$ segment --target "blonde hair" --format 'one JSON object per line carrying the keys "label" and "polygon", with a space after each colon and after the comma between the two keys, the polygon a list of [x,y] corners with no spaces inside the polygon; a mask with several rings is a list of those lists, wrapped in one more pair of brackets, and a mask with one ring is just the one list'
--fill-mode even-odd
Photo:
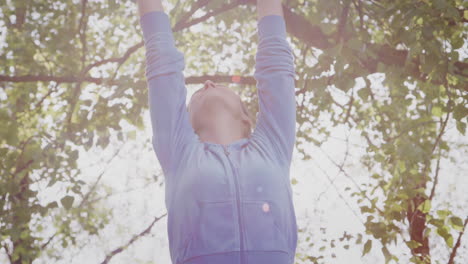
{"label": "blonde hair", "polygon": [[254,120],[256,120],[248,109],[243,101],[241,99],[241,108],[246,117],[251,121],[249,122],[246,120],[242,120],[245,124],[244,137],[248,137],[251,135],[253,127],[251,126],[255,124]]}

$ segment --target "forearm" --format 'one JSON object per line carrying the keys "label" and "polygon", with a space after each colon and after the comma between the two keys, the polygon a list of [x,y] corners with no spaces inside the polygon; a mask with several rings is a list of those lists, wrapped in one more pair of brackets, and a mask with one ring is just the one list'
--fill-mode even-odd
{"label": "forearm", "polygon": [[269,15],[275,15],[284,16],[283,14],[282,5],[282,1],[280,0],[257,0],[257,6],[258,20],[259,20],[263,17]]}
{"label": "forearm", "polygon": [[164,11],[161,0],[136,0],[138,5],[138,13],[140,17],[144,15],[146,13],[154,11]]}

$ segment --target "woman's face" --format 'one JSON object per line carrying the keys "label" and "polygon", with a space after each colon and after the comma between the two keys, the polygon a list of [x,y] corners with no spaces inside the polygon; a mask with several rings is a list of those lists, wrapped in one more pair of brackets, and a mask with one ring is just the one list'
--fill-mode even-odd
{"label": "woman's face", "polygon": [[237,120],[241,120],[245,118],[242,109],[242,102],[239,96],[231,89],[223,85],[217,84],[209,80],[205,82],[204,87],[194,93],[191,98],[188,106],[188,110],[190,114],[190,118],[193,128],[197,131],[199,127],[208,122],[216,115],[226,115],[226,118]]}

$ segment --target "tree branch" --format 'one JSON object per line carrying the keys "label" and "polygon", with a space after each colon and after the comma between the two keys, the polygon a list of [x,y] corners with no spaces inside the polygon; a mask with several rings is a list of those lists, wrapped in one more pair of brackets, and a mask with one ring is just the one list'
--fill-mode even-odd
{"label": "tree branch", "polygon": [[[233,8],[235,6],[232,4],[228,4],[217,9],[199,18],[197,18],[189,22],[186,22],[186,19],[192,15],[194,11],[192,10],[182,16],[181,21],[177,22],[173,29],[174,32],[177,32],[194,25],[202,22],[208,19],[212,16],[215,16],[221,13]],[[89,65],[83,70],[83,73],[87,73],[91,69],[108,63],[112,63],[116,62],[117,63],[122,64],[134,53],[140,48],[144,46],[144,40],[127,49],[127,50],[122,57],[112,58],[102,60]],[[201,4],[197,4],[197,6],[202,6]],[[203,2],[205,1],[200,1]]]}
{"label": "tree branch", "polygon": [[461,239],[465,230],[466,227],[468,223],[468,217],[466,217],[462,231],[460,232],[456,243],[452,250],[448,264],[454,264],[454,257],[455,259],[457,249],[460,247],[461,243]]}
{"label": "tree branch", "polygon": [[78,29],[78,33],[82,47],[82,54],[81,58],[82,68],[84,67],[85,63],[87,50],[86,41],[86,30],[87,26],[86,11],[86,7],[88,0],[82,0],[81,18],[80,19]]}
{"label": "tree branch", "polygon": [[350,4],[351,4],[351,0],[347,0],[341,14],[338,26],[336,37],[336,43],[339,43],[345,36],[342,34],[346,34],[345,29],[349,12]]}
{"label": "tree branch", "polygon": [[58,82],[56,82],[54,86],[55,87],[50,88],[50,89],[35,105],[35,109],[39,109],[39,106],[40,108],[42,104],[45,99],[49,96],[50,96],[51,93],[57,91],[57,88],[60,83]]}
{"label": "tree branch", "polygon": [[439,153],[437,161],[436,170],[434,178],[434,183],[432,187],[431,194],[430,192],[429,200],[432,200],[435,194],[435,190],[438,183],[438,179],[440,168],[441,153],[441,149],[439,147]]}
{"label": "tree branch", "polygon": [[10,264],[14,263],[13,262],[12,257],[8,250],[8,247],[5,245],[3,245],[3,247],[5,250],[6,255],[7,255],[10,262]]}
{"label": "tree branch", "polygon": [[50,243],[53,239],[58,233],[56,233],[52,235],[46,242],[47,243],[42,244],[40,248],[42,249],[40,250],[44,250]]}
{"label": "tree branch", "polygon": [[[328,35],[324,34],[318,26],[312,24],[304,17],[291,11],[289,7],[285,5],[283,5],[284,16],[285,18],[287,30],[290,34],[302,41],[313,47],[323,50],[329,49],[335,46],[330,40],[335,39],[334,34]],[[386,44],[364,43],[365,47],[376,55],[376,59],[370,57],[366,59],[358,59],[363,64],[370,74],[377,72],[377,65],[380,62],[388,66],[405,67],[409,50],[398,50]],[[410,70],[408,74],[416,79],[425,81],[426,80],[422,73],[419,71],[420,59],[413,59],[412,62],[414,65]],[[454,63],[454,73],[468,78],[468,75],[464,73],[464,70],[468,68],[468,63],[458,61]],[[343,38],[344,42],[355,36],[352,35],[348,35]],[[432,83],[439,85],[444,81],[432,80]],[[256,1],[247,1],[248,5],[253,3]],[[355,78],[362,76],[353,76]]]}
{"label": "tree branch", "polygon": [[[7,82],[48,82],[71,83],[85,82],[97,84],[119,85],[118,80],[109,80],[105,78],[99,78],[88,76],[59,76],[37,75],[10,76],[0,75],[0,81]],[[192,76],[185,78],[186,84],[195,84],[202,83],[207,80],[210,79],[215,82],[236,83],[243,84],[252,85],[256,84],[256,80],[251,76],[223,75],[204,75],[200,76]]]}
{"label": "tree branch", "polygon": [[212,0],[199,0],[193,4],[190,10],[181,16],[177,23],[175,24],[174,28],[184,27],[181,25],[185,23],[196,11],[204,6],[210,2]]}
{"label": "tree branch", "polygon": [[96,189],[97,185],[101,179],[104,174],[107,170],[109,166],[109,165],[120,152],[125,144],[125,142],[112,156],[106,163],[105,166],[106,166],[102,172],[99,175],[94,183],[91,187],[89,191],[85,194],[82,200],[78,206],[78,208],[81,208],[85,202],[89,199],[90,194]]}
{"label": "tree branch", "polygon": [[204,21],[212,17],[227,11],[236,7],[239,5],[237,2],[231,2],[231,3],[224,5],[219,8],[212,11],[213,12],[208,13],[203,16],[199,18],[196,18],[188,22],[183,21],[182,23],[177,23],[175,27],[174,26],[174,31],[176,32],[184,28],[186,28]]}
{"label": "tree branch", "polygon": [[133,46],[128,49],[127,50],[122,57],[113,58],[105,59],[101,61],[96,62],[87,66],[83,71],[85,73],[89,72],[90,69],[100,66],[104,64],[111,63],[115,62],[119,64],[123,64],[130,56],[140,48],[144,46],[144,41],[141,41],[141,42]]}
{"label": "tree branch", "polygon": [[324,50],[333,46],[329,42],[329,37],[323,33],[319,26],[313,25],[305,18],[292,12],[287,6],[283,5],[283,11],[286,24],[287,31],[292,35],[307,44],[313,47]]}
{"label": "tree branch", "polygon": [[151,224],[144,230],[138,234],[133,236],[126,244],[115,249],[109,253],[101,264],[107,264],[113,257],[119,253],[120,253],[136,241],[150,232],[154,224],[160,220],[162,218],[168,214],[166,213],[164,214],[155,218]]}

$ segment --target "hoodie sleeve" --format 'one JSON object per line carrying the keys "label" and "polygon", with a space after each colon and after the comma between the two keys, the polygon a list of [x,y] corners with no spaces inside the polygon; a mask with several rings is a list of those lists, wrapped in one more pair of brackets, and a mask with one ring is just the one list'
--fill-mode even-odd
{"label": "hoodie sleeve", "polygon": [[189,142],[196,139],[196,135],[189,121],[189,114],[186,109],[186,99],[187,93],[183,71],[185,67],[184,55],[175,47],[175,43],[168,15],[162,11],[154,11],[146,13],[140,17],[140,23],[142,30],[144,39],[146,63],[146,69],[145,73],[148,87],[148,100],[150,111],[152,130],[152,145],[158,159],[165,175],[173,171],[176,159],[182,151],[184,146]]}
{"label": "hoodie sleeve", "polygon": [[259,112],[256,127],[252,135],[266,146],[267,150],[271,151],[280,163],[289,165],[291,162],[293,149],[295,144],[296,124],[296,115],[295,84],[294,80],[295,72],[294,59],[291,47],[286,40],[286,28],[284,18],[278,15],[268,15],[261,18],[258,22],[258,33],[259,43],[256,57],[256,61],[254,77],[257,82],[257,87],[259,106]]}

